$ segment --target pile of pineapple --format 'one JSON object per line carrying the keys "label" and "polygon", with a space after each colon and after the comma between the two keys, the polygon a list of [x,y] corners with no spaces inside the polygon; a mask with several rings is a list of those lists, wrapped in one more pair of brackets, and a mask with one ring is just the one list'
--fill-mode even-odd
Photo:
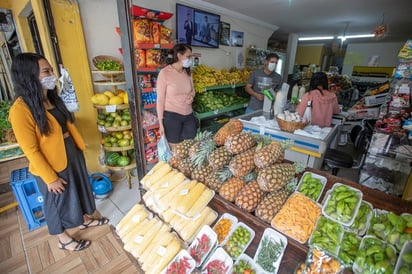
{"label": "pile of pineapple", "polygon": [[282,143],[273,142],[262,136],[243,131],[243,123],[237,119],[231,119],[214,135],[209,131],[201,132],[192,140],[184,140],[172,148],[172,156],[169,162],[170,166],[177,169],[190,179],[203,183],[227,200],[234,203],[247,212],[253,212],[258,217],[265,221],[270,222],[285,202],[295,187],[296,183],[295,174],[305,169],[302,165],[283,162],[285,149],[291,145],[290,141]]}

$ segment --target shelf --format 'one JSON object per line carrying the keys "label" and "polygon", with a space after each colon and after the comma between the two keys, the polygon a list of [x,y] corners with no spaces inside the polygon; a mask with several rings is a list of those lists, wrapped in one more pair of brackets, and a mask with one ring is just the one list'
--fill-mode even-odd
{"label": "shelf", "polygon": [[156,104],[146,104],[145,106],[144,104],[144,109],[149,109],[157,107],[156,106]]}
{"label": "shelf", "polygon": [[128,170],[136,168],[136,164],[134,160],[131,161],[133,162],[129,165],[122,167],[115,166],[117,167],[112,166],[108,166],[106,165],[107,168],[112,171],[117,171]]}
{"label": "shelf", "polygon": [[137,69],[137,73],[141,72],[148,73],[156,73],[160,72],[160,70],[164,67],[140,67],[138,68]]}
{"label": "shelf", "polygon": [[174,45],[172,44],[163,44],[145,43],[138,43],[136,48],[143,49],[172,49]]}
{"label": "shelf", "polygon": [[104,130],[109,132],[114,131],[120,131],[129,130],[133,127],[130,125],[126,125],[128,126],[112,127],[103,127]]}
{"label": "shelf", "polygon": [[134,146],[130,146],[118,147],[107,147],[103,146],[105,151],[118,152],[130,150],[134,149]]}
{"label": "shelf", "polygon": [[99,109],[103,109],[107,111],[108,112],[115,112],[117,110],[121,110],[130,108],[128,104],[122,104],[120,105],[107,105],[103,106],[97,105],[92,105],[96,108]]}
{"label": "shelf", "polygon": [[115,82],[108,80],[98,80],[96,81],[97,80],[93,81],[93,84],[99,86],[110,86],[125,85],[126,83],[126,81],[121,81]]}
{"label": "shelf", "polygon": [[209,112],[199,113],[196,112],[196,116],[198,119],[202,119],[209,118],[213,117],[219,114],[222,114],[227,112],[236,110],[240,109],[245,108],[247,107],[248,103],[244,103],[242,104],[238,104],[234,105],[224,108]]}
{"label": "shelf", "polygon": [[108,75],[112,76],[121,75],[125,73],[124,71],[106,71],[96,70],[92,70],[92,74]]}
{"label": "shelf", "polygon": [[142,88],[142,93],[145,93],[156,92],[156,88],[152,88],[154,87],[150,88]]}
{"label": "shelf", "polygon": [[208,87],[205,88],[205,91],[211,91],[223,89],[227,89],[231,88],[233,89],[239,87],[245,87],[246,84],[244,83],[235,83],[237,84],[227,85],[220,85]]}
{"label": "shelf", "polygon": [[146,130],[151,130],[159,128],[159,124],[155,124],[157,125],[151,125],[143,128]]}

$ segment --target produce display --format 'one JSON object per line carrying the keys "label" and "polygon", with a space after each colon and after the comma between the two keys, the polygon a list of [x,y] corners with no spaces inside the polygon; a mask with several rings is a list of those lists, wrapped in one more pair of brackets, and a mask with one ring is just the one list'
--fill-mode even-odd
{"label": "produce display", "polygon": [[195,238],[195,239],[189,247],[188,251],[191,256],[195,261],[197,267],[201,265],[203,263],[207,256],[212,250],[215,246],[217,242],[217,236],[212,229],[208,226],[203,226],[199,233],[198,234]]}
{"label": "produce display", "polygon": [[194,110],[198,113],[203,113],[218,110],[235,105],[248,103],[249,99],[247,98],[234,95],[230,95],[217,91],[214,92],[211,91],[203,93],[197,94],[195,97],[193,106]]}
{"label": "produce display", "polygon": [[395,273],[403,274],[407,274],[412,272],[412,242],[408,241],[407,243],[406,241],[399,255],[395,270]]}
{"label": "produce display", "polygon": [[326,178],[310,172],[305,172],[303,175],[297,188],[297,190],[306,196],[316,201],[319,199],[324,187],[326,183]]}
{"label": "produce display", "polygon": [[190,274],[195,268],[195,262],[193,259],[185,249],[182,249],[176,256],[169,264],[165,270],[161,273],[168,274]]}
{"label": "produce display", "polygon": [[400,216],[392,212],[388,212],[383,210],[374,209],[373,216],[370,222],[369,228],[366,235],[371,235],[375,237],[385,241],[394,246],[399,253],[402,247],[405,242],[412,239],[412,215],[408,214],[403,214]]}
{"label": "produce display", "polygon": [[195,89],[196,93],[203,93],[207,87],[215,86],[220,85],[231,85],[239,83],[245,83],[248,81],[250,72],[249,70],[241,70],[234,68],[230,69],[229,71],[225,69],[220,70],[208,67],[202,64],[201,64],[195,68],[192,75]]}
{"label": "produce display", "polygon": [[361,203],[363,197],[362,192],[358,190],[343,184],[336,183],[331,190],[327,195],[326,200],[322,208],[322,212],[325,216],[342,224],[348,226],[352,225],[356,216]]}
{"label": "produce display", "polygon": [[214,252],[210,258],[205,262],[205,265],[202,270],[202,273],[216,273],[223,274],[230,273],[230,271],[233,265],[233,262],[230,256],[220,247],[218,247]]}
{"label": "produce display", "polygon": [[362,201],[357,214],[353,223],[348,229],[356,233],[360,236],[362,236],[365,234],[368,227],[369,222],[373,215],[373,209],[372,205],[368,202],[364,201]]}
{"label": "produce display", "polygon": [[232,231],[225,242],[223,244],[223,248],[231,257],[235,259],[240,256],[243,252],[248,246],[253,239],[255,235],[254,236],[254,231],[245,224],[240,222],[236,225],[236,226]]}
{"label": "produce display", "polygon": [[310,238],[309,243],[311,245],[317,246],[322,249],[329,252],[334,255],[338,255],[339,248],[344,234],[344,229],[342,225],[327,218],[321,215],[317,221],[316,226]]}
{"label": "produce display", "polygon": [[286,235],[304,244],[309,238],[315,226],[317,220],[321,213],[321,209],[319,205],[309,198],[300,193],[296,192],[289,198],[274,218],[271,223],[272,227]]}
{"label": "produce display", "polygon": [[220,218],[215,224],[213,227],[213,231],[215,232],[217,236],[217,240],[218,244],[221,244],[226,238],[231,230],[235,225],[238,222],[236,217],[228,213],[224,213]]}
{"label": "produce display", "polygon": [[267,228],[264,232],[261,239],[257,250],[254,259],[257,265],[261,267],[263,272],[268,273],[277,273],[282,257],[287,245],[287,241],[286,237],[282,235],[273,229]]}
{"label": "produce display", "polygon": [[238,258],[233,266],[232,271],[233,274],[247,274],[245,273],[254,274],[259,273],[260,270],[258,268],[252,258],[245,254],[243,254]]}
{"label": "produce display", "polygon": [[98,70],[103,71],[119,71],[123,70],[123,66],[122,65],[119,61],[115,60],[105,59],[106,60],[102,60],[96,61],[95,65]]}
{"label": "produce display", "polygon": [[309,250],[306,262],[302,272],[296,272],[299,273],[325,273],[336,274],[341,272],[343,268],[339,260],[333,256],[322,250],[315,247]]}
{"label": "produce display", "polygon": [[387,244],[380,240],[372,236],[364,236],[361,243],[360,247],[358,251],[353,265],[353,269],[355,273],[393,273],[395,268],[397,257],[395,248],[389,244]]}
{"label": "produce display", "polygon": [[355,259],[361,242],[361,238],[355,234],[356,233],[346,231],[343,236],[340,246],[338,257],[347,268],[351,268],[353,265]]}
{"label": "produce display", "polygon": [[93,105],[100,106],[117,105],[128,104],[128,94],[124,90],[118,89],[115,94],[113,91],[111,91],[107,90],[102,93],[98,93],[94,94],[91,98],[91,103],[92,101]]}

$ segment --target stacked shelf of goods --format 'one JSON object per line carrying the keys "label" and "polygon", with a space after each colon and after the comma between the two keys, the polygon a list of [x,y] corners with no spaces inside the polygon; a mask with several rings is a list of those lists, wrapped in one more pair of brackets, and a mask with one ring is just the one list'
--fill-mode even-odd
{"label": "stacked shelf of goods", "polygon": [[156,79],[157,74],[164,65],[167,57],[167,50],[173,48],[173,39],[171,39],[172,31],[161,24],[162,20],[155,18],[148,19],[143,16],[137,16],[133,21],[133,26],[135,30],[141,27],[147,27],[153,32],[147,32],[143,33],[135,31],[134,43],[135,51],[135,58],[138,81],[141,91],[142,108],[145,113],[144,120],[148,119],[147,123],[143,122],[144,134],[145,154],[146,160],[148,164],[153,164],[158,161],[157,148],[157,144],[160,137],[159,132],[159,128],[157,118],[155,112],[157,96],[156,89]]}

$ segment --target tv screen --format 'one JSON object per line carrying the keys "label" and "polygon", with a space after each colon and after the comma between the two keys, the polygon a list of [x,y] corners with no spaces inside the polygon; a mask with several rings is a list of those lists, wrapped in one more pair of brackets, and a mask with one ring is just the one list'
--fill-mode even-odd
{"label": "tv screen", "polygon": [[219,35],[220,15],[215,14],[198,9],[179,4],[176,4],[176,37],[178,43],[185,43],[194,46],[200,47],[219,48]]}

